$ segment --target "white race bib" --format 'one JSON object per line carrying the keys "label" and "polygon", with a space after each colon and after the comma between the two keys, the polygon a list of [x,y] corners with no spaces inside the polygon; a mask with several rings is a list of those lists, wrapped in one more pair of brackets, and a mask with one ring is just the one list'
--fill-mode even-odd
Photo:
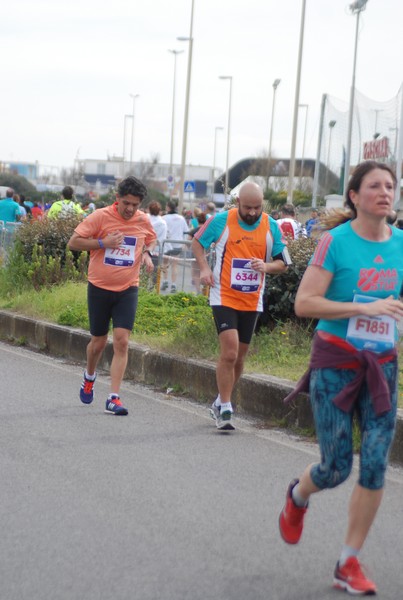
{"label": "white race bib", "polygon": [[233,258],[231,266],[231,288],[243,292],[256,292],[259,288],[261,282],[262,274],[252,269],[250,259],[241,259]]}
{"label": "white race bib", "polygon": [[[395,320],[391,317],[384,315],[372,317],[364,315],[358,315],[349,319],[346,340],[359,350],[370,350],[377,353],[383,352],[393,348],[395,344]],[[379,299],[374,297],[359,295],[354,295],[353,301],[363,303],[372,302]]]}
{"label": "white race bib", "polygon": [[133,266],[135,257],[135,249],[137,242],[137,238],[133,237],[125,236],[123,243],[117,248],[105,248],[104,264],[112,266],[125,267],[129,267]]}

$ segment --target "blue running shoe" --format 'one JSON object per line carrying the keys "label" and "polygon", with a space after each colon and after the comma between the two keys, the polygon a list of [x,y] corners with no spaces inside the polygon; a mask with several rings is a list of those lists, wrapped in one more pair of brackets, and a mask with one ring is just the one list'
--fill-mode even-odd
{"label": "blue running shoe", "polygon": [[80,399],[84,404],[88,404],[92,403],[94,396],[93,389],[96,377],[96,372],[94,380],[89,380],[86,375],[84,371],[84,376],[82,384],[80,390]]}
{"label": "blue running shoe", "polygon": [[119,396],[115,395],[106,400],[106,406],[105,413],[112,414],[117,416],[121,416],[128,415],[128,410],[124,407],[123,406],[120,400]]}

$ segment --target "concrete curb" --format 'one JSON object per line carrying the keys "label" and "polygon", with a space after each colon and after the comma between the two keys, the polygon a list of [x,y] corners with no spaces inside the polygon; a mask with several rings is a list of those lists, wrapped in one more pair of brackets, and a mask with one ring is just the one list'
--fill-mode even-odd
{"label": "concrete curb", "polygon": [[[153,350],[135,343],[130,343],[128,364],[125,378],[141,383],[163,387],[176,387],[201,402],[211,403],[216,394],[215,365],[210,362],[184,358]],[[314,428],[310,406],[307,396],[302,393],[291,405],[285,405],[283,399],[293,388],[295,384],[288,380],[256,374],[244,374],[237,386],[234,399],[238,413],[257,417],[271,424],[305,429]],[[43,321],[39,321],[8,311],[0,311],[0,339],[12,341],[44,352],[84,364],[86,359],[86,347],[91,335],[84,330],[66,327]],[[403,465],[403,411],[399,410],[395,437],[391,452],[391,461]],[[112,355],[112,344],[109,342],[103,356],[100,368],[109,371]]]}

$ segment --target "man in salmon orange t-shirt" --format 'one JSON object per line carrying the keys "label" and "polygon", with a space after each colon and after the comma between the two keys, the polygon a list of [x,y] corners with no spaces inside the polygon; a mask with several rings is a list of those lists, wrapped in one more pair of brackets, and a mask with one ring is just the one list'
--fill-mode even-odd
{"label": "man in salmon orange t-shirt", "polygon": [[[263,191],[256,183],[246,182],[240,189],[236,207],[207,220],[205,224],[196,234],[192,243],[192,249],[200,269],[200,280],[202,284],[210,286],[210,303],[219,337],[220,351],[216,373],[218,396],[209,410],[219,430],[233,430],[231,397],[232,391],[241,374],[259,313],[263,310],[263,297],[265,274],[275,274],[283,272],[291,262],[279,228],[276,221],[263,212]],[[205,252],[214,242],[216,260],[213,272],[207,263]]]}
{"label": "man in salmon orange t-shirt", "polygon": [[146,187],[136,177],[130,176],[120,182],[115,203],[92,213],[77,226],[67,246],[72,250],[91,252],[88,270],[88,305],[91,339],[87,347],[87,363],[80,391],[80,398],[83,403],[90,404],[94,397],[93,389],[96,376],[96,368],[107,342],[109,326],[111,319],[113,327],[113,355],[110,372],[111,382],[110,393],[106,401],[106,413],[120,416],[129,414],[120,399],[120,387],[127,364],[129,337],[134,324],[137,302],[140,267],[143,263],[149,273],[154,269],[150,254],[156,242],[156,235],[147,215],[138,208],[147,193]]}

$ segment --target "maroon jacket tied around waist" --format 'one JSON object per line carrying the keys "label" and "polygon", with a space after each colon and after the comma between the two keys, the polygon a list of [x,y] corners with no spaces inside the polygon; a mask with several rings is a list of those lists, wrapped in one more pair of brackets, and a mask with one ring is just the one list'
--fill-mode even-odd
{"label": "maroon jacket tied around waist", "polygon": [[302,392],[308,393],[311,370],[319,368],[351,368],[357,371],[356,375],[333,399],[334,404],[345,412],[350,412],[357,398],[364,380],[366,381],[376,415],[378,416],[390,410],[391,406],[389,387],[381,367],[382,363],[397,359],[397,352],[395,348],[378,354],[365,350],[359,351],[349,344],[351,350],[329,342],[316,333],[313,340],[311,357],[308,369],[296,385],[295,389],[285,398],[283,402],[289,402]]}

